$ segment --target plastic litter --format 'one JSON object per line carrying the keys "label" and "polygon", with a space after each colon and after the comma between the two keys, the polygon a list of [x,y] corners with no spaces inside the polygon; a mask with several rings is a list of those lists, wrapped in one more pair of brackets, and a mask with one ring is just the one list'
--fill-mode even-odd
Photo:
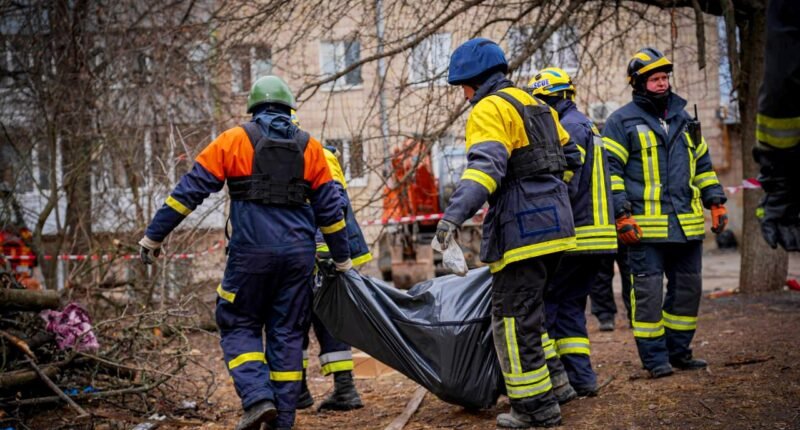
{"label": "plastic litter", "polygon": [[98,341],[92,330],[91,319],[87,311],[75,302],[71,302],[61,311],[47,310],[43,311],[39,314],[46,324],[46,330],[56,335],[58,347],[63,350],[74,347],[78,351],[89,351],[96,350],[100,347]]}
{"label": "plastic litter", "polygon": [[459,276],[465,276],[469,270],[462,251],[460,247],[453,236],[450,236],[449,242],[446,249],[442,250],[442,246],[439,242],[438,237],[434,236],[431,245],[434,250],[443,254],[443,258],[442,263],[444,267],[452,273]]}
{"label": "plastic litter", "polygon": [[379,280],[361,275],[354,271],[339,275],[322,285],[315,295],[313,310],[334,336],[366,353],[415,381],[444,401],[472,409],[492,407],[505,388],[494,346],[491,327],[491,275],[487,267],[471,270],[465,277],[447,276],[419,283],[407,291],[397,289]]}

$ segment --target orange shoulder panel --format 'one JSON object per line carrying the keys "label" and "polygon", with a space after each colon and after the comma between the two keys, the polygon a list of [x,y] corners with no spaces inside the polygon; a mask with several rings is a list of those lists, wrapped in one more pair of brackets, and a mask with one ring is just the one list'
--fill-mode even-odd
{"label": "orange shoulder panel", "polygon": [[227,130],[220,135],[197,156],[196,161],[219,180],[224,180],[229,177],[246,176],[252,174],[254,149],[243,127],[238,126]]}
{"label": "orange shoulder panel", "polygon": [[309,137],[304,154],[304,179],[310,183],[313,190],[317,189],[322,185],[333,180],[329,167],[324,154],[322,145],[314,137]]}

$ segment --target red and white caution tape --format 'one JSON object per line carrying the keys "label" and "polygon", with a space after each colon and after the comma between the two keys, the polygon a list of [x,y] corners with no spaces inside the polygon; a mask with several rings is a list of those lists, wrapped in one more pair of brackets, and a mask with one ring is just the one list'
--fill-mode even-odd
{"label": "red and white caution tape", "polygon": [[748,178],[744,180],[740,186],[733,186],[725,187],[725,189],[728,193],[733,194],[743,189],[761,189],[761,184],[757,179],[753,178]]}
{"label": "red and white caution tape", "polygon": [[[436,214],[432,214],[413,216],[407,216],[395,218],[390,218],[384,221],[380,219],[364,221],[359,223],[364,226],[377,225],[390,225],[407,224],[421,221],[438,220],[443,217],[444,213],[438,213]],[[482,209],[477,212],[475,216],[480,216],[486,213],[487,209]]]}
{"label": "red and white caution tape", "polygon": [[[138,259],[140,254],[80,254],[76,255],[62,254],[60,255],[43,255],[44,260],[75,261],[108,261],[114,259],[129,260]],[[208,254],[223,247],[225,241],[221,240],[216,242],[209,248],[198,252],[190,253],[173,253],[165,257],[169,259],[191,259]],[[2,258],[13,261],[26,261],[36,259],[36,256],[26,255],[4,255],[0,254]]]}

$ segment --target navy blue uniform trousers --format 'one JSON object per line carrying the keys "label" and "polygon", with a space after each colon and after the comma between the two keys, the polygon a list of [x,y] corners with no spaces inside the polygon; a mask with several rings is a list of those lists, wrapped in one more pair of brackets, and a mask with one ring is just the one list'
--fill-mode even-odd
{"label": "navy blue uniform trousers", "polygon": [[302,350],[304,333],[311,311],[312,287],[312,273],[314,262],[314,252],[311,248],[306,251],[273,252],[245,253],[232,250],[229,256],[216,309],[216,320],[221,336],[221,344],[226,364],[244,409],[264,399],[274,402],[278,410],[275,427],[293,427],[297,399],[301,386],[303,365]]}

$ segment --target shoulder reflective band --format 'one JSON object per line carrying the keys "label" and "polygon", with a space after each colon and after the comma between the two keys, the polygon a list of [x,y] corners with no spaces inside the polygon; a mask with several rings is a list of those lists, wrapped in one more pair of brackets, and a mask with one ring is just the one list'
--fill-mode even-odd
{"label": "shoulder reflective band", "polygon": [[629,154],[626,148],[617,142],[612,139],[607,137],[603,137],[604,147],[608,150],[625,164],[626,164],[628,160]]}

